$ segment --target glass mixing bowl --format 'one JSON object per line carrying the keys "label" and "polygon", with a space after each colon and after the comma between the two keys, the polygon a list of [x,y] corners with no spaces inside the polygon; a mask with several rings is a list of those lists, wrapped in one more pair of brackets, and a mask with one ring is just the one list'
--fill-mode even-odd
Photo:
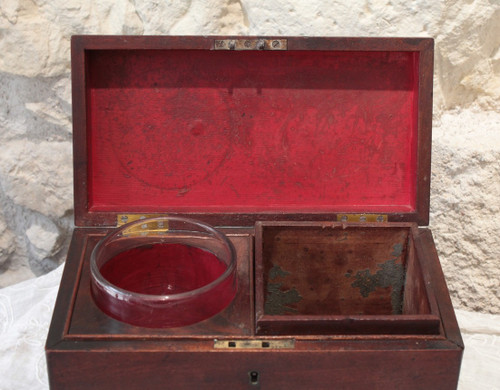
{"label": "glass mixing bowl", "polygon": [[237,288],[236,256],[234,247],[225,235],[205,223],[185,218],[173,216],[143,219],[126,224],[104,238],[94,249],[91,255],[90,263],[92,296],[98,307],[109,316],[126,323],[145,327],[164,328],[184,326],[199,322],[213,316],[223,310],[234,298]]}

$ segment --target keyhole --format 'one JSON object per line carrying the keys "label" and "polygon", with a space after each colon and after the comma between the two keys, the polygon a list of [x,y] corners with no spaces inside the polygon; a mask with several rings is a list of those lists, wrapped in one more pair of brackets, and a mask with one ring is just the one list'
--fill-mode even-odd
{"label": "keyhole", "polygon": [[250,373],[249,371],[250,382],[251,384],[256,385],[258,384],[259,380],[259,373],[256,371],[251,371]]}

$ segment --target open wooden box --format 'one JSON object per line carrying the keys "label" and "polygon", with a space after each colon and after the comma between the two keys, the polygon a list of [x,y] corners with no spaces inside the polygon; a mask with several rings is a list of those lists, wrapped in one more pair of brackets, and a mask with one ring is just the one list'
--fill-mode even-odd
{"label": "open wooden box", "polygon": [[[431,234],[427,228],[429,213],[433,48],[433,39],[369,38],[142,37],[76,36],[72,41],[75,204],[75,229],[45,349],[51,388],[94,389],[125,388],[220,389],[320,389],[343,388],[454,389],[457,385],[463,345]],[[97,307],[91,297],[89,261],[92,250],[102,238],[122,224],[145,215],[182,215],[212,224],[227,235],[236,249],[238,290],[234,301],[218,315],[193,325],[167,329],[142,328],[111,319]]]}

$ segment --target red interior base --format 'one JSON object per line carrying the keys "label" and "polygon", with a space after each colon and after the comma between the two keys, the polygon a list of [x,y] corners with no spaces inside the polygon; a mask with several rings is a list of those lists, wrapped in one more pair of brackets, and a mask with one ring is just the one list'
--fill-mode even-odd
{"label": "red interior base", "polygon": [[[101,274],[109,282],[129,292],[145,294],[147,299],[140,295],[127,295],[123,297],[110,292],[95,281],[91,282],[92,294],[95,302],[102,311],[112,317],[131,325],[158,328],[180,327],[193,324],[211,317],[223,310],[234,298],[236,291],[236,284],[233,274],[209,288],[209,284],[224,274],[227,266],[214,255],[207,251],[181,244],[155,244],[141,246],[123,252],[108,260],[101,268]],[[192,292],[186,296],[175,295]],[[199,291],[206,285],[207,289]],[[164,295],[170,296],[167,300]]]}
{"label": "red interior base", "polygon": [[345,211],[408,212],[415,209],[416,165],[417,88],[418,54],[410,52],[258,51],[153,50],[145,51],[95,50],[87,53],[89,81],[87,85],[88,113],[89,211],[191,211],[256,212],[277,211],[296,212]]}
{"label": "red interior base", "polygon": [[223,274],[227,266],[213,254],[199,248],[178,244],[156,244],[134,248],[119,254],[106,262],[100,270],[104,278],[116,286],[128,291],[142,294],[157,295],[163,295],[176,294],[195,290],[211,283]]}

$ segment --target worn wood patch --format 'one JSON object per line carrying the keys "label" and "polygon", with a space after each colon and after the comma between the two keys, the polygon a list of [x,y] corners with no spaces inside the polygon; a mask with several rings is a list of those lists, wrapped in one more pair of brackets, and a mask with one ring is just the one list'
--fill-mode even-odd
{"label": "worn wood patch", "polygon": [[347,314],[402,314],[402,308],[405,273],[405,261],[408,237],[408,228],[395,228],[373,229],[357,226],[345,228],[341,226],[331,227],[296,227],[267,227],[264,231],[263,242],[264,282],[265,290],[264,313],[268,315],[324,315]]}

